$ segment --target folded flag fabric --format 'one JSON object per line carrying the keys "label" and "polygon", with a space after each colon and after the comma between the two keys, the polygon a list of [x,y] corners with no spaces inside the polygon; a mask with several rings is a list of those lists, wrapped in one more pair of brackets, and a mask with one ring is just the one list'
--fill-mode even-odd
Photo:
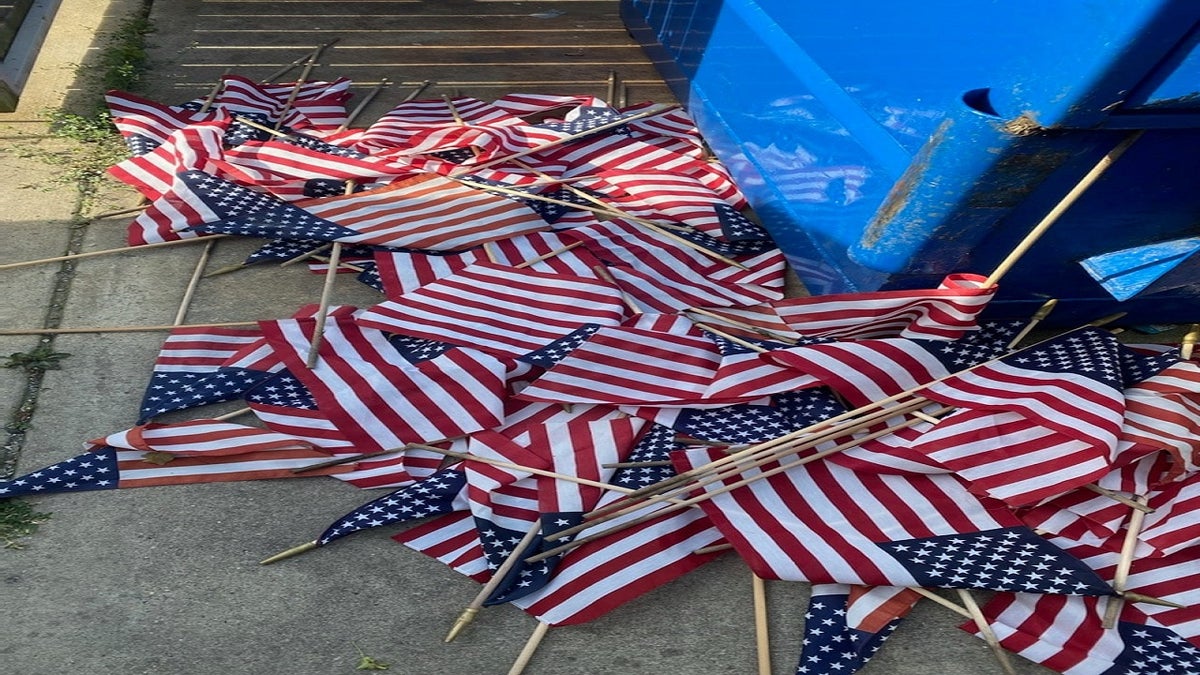
{"label": "folded flag fabric", "polygon": [[802,648],[796,671],[796,675],[851,675],[867,664],[920,598],[913,590],[894,587],[869,587],[838,584],[814,584],[805,618]]}
{"label": "folded flag fabric", "polygon": [[260,340],[261,332],[256,329],[245,329],[214,327],[174,328],[165,341],[155,361],[152,374],[140,406],[139,423],[143,423],[155,416],[176,410],[236,399],[266,377],[267,373],[247,368],[223,367],[224,363],[243,348]]}
{"label": "folded flag fabric", "polygon": [[308,318],[262,322],[263,333],[279,358],[314,397],[318,408],[362,453],[395,449],[410,443],[424,443],[454,438],[499,425],[503,417],[506,379],[506,363],[479,351],[457,348],[413,364],[400,353],[383,332],[358,325],[351,316],[333,316],[327,320],[315,368],[306,365],[316,321]]}
{"label": "folded flag fabric", "polygon": [[795,330],[806,335],[845,339],[889,337],[921,338],[936,340],[956,340],[975,328],[977,317],[995,294],[996,286],[983,288],[984,277],[972,274],[954,274],[946,277],[938,288],[823,295],[777,301],[771,304],[784,321]]}
{"label": "folded flag fabric", "polygon": [[[1038,536],[999,503],[971,495],[956,477],[948,474],[880,474],[849,469],[825,460],[796,465],[699,502],[701,507],[759,577],[821,583],[990,589],[1069,594],[1108,595],[1113,590],[1083,563]],[[674,452],[677,470],[693,469],[719,457],[709,449]],[[742,472],[751,479],[773,468],[771,464]],[[734,482],[733,478],[703,486],[707,493]]]}
{"label": "folded flag fabric", "polygon": [[218,109],[201,113],[196,109],[183,106],[171,106],[159,103],[120,90],[110,90],[105,95],[105,101],[114,123],[134,156],[146,154],[166,141],[172,133],[185,127],[223,117],[227,118],[228,114]]}
{"label": "folded flag fabric", "polygon": [[466,478],[461,467],[453,466],[442,470],[420,481],[406,486],[366,503],[343,516],[329,526],[315,541],[320,547],[359,531],[467,509],[466,493]]}
{"label": "folded flag fabric", "polygon": [[260,429],[210,420],[196,420],[174,425],[144,425],[92,441],[90,451],[38,470],[0,483],[0,498],[29,495],[139,487],[282,478],[310,475],[327,475],[351,470],[353,465],[335,466],[296,475],[292,470],[329,459],[330,455],[303,441]]}

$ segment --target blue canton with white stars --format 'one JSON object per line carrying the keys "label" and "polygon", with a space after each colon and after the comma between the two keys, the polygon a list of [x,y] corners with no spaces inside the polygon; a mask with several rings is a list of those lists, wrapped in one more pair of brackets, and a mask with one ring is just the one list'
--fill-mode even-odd
{"label": "blue canton with white stars", "polygon": [[304,410],[317,410],[318,406],[315,399],[305,386],[287,370],[286,369],[272,374],[247,392],[244,397],[248,402]]}
{"label": "blue canton with white stars", "polygon": [[[528,595],[540,589],[549,582],[561,561],[563,554],[559,554],[530,564],[521,560],[510,569],[495,590],[484,602],[485,606],[499,605]],[[489,521],[476,517],[476,523],[489,568],[494,571],[510,556],[525,534],[499,527]],[[540,518],[541,528],[540,536],[517,554],[524,558],[540,553],[570,541],[574,537],[568,536],[550,540],[545,538],[583,522],[583,513],[543,513]]]}
{"label": "blue canton with white stars", "polygon": [[219,221],[197,225],[188,229],[204,233],[219,233],[276,239],[312,239],[331,241],[355,235],[355,231],[315,216],[301,208],[200,171],[189,171],[179,174],[185,185],[219,217]]}
{"label": "blue canton with white stars", "polygon": [[140,407],[139,424],[144,423],[151,418],[168,412],[236,399],[267,377],[269,373],[241,368],[220,368],[213,372],[161,371],[153,373]]}
{"label": "blue canton with white stars", "polygon": [[[545,122],[534,126],[560,132],[571,135],[580,134],[594,130],[604,125],[615,122],[623,118],[632,116],[637,113],[622,114],[610,108],[591,106],[578,108],[579,113],[572,121],[560,122]],[[630,134],[629,128],[623,126],[619,126],[609,130],[613,133],[622,134]]]}
{"label": "blue canton with white stars", "polygon": [[740,444],[764,441],[779,437],[796,429],[790,417],[782,411],[768,406],[744,404],[737,404],[715,408],[684,408],[673,423],[674,429],[680,433],[699,440]]}
{"label": "blue canton with white stars", "polygon": [[301,134],[294,134],[289,136],[286,140],[296,145],[306,149],[331,155],[346,158],[360,159],[367,158],[369,155],[347,147],[335,145],[322,140]]}
{"label": "blue canton with white stars", "polygon": [[949,371],[958,371],[997,358],[1009,352],[1008,343],[1020,330],[1021,322],[992,322],[979,325],[981,329],[967,333],[959,340],[942,340],[912,339],[913,343],[920,346],[946,366]]}
{"label": "blue canton with white stars", "polygon": [[[274,135],[265,130],[254,127],[237,119],[242,118],[263,126],[271,127],[274,123],[267,114],[263,113],[242,112],[230,123],[223,138],[223,144],[228,147],[235,147],[253,141],[266,141]],[[286,128],[280,131],[286,132]]]}
{"label": "blue canton with white stars", "polygon": [[[676,431],[670,427],[655,423],[641,437],[625,461],[629,463],[662,462],[669,460],[670,452],[683,447],[675,441]],[[623,467],[618,469],[610,479],[612,484],[632,489],[640,488],[674,477],[676,473],[671,463],[640,467]]]}
{"label": "blue canton with white stars", "polygon": [[1175,675],[1195,675],[1200,673],[1200,649],[1170,629],[1121,621],[1117,627],[1124,644],[1124,650],[1117,656],[1112,667],[1104,671],[1102,675],[1159,675],[1166,672]]}
{"label": "blue canton with white stars", "polygon": [[416,363],[435,358],[456,347],[455,345],[435,340],[396,334],[389,338],[389,342],[403,358],[412,363]]}
{"label": "blue canton with white stars", "polygon": [[714,206],[719,221],[721,225],[722,235],[727,241],[763,240],[770,241],[771,237],[763,227],[752,221],[740,212],[728,204],[718,203]]}
{"label": "blue canton with white stars", "polygon": [[789,417],[796,429],[802,429],[848,411],[846,407],[832,390],[827,387],[815,387],[776,394],[771,397],[771,402],[774,407]]}
{"label": "blue canton with white stars", "polygon": [[945,588],[973,588],[1002,591],[1075,595],[1112,595],[1112,588],[1082,562],[1040,537],[1031,530],[1018,527],[887,542],[877,544],[894,557],[916,578],[918,585]]}
{"label": "blue canton with white stars", "polygon": [[244,266],[261,262],[284,261],[309,253],[328,244],[324,241],[307,239],[300,240],[290,239],[276,239],[266,243],[253,252],[243,261]]}
{"label": "blue canton with white stars", "polygon": [[161,145],[159,141],[150,138],[140,134],[131,134],[124,137],[125,142],[132,156],[138,156],[146,154],[152,151]]}
{"label": "blue canton with white stars", "polygon": [[724,241],[700,232],[692,230],[674,233],[678,236],[691,242],[696,245],[724,256],[755,255],[776,248],[774,242],[770,240],[745,239],[733,241]]}
{"label": "blue canton with white stars", "polygon": [[1084,327],[1022,350],[1001,360],[1005,363],[1017,367],[1043,372],[1068,373],[1089,378],[1120,391],[1178,360],[1173,354],[1144,356],[1137,354],[1122,345],[1113,334],[1093,327]]}
{"label": "blue canton with white stars", "polygon": [[18,496],[115,489],[119,487],[117,452],[114,448],[105,446],[92,451],[7,481],[0,481],[0,500]]}
{"label": "blue canton with white stars", "polygon": [[467,478],[461,468],[451,467],[439,471],[411,485],[406,486],[363,505],[347,514],[327,528],[316,541],[320,546],[358,531],[372,528],[455,511],[455,499],[465,488]]}
{"label": "blue canton with white stars", "polygon": [[840,594],[812,596],[805,616],[804,635],[800,658],[796,671],[797,675],[827,675],[834,674],[849,675],[861,669],[874,655],[895,630],[902,619],[895,619],[889,622],[877,633],[850,628],[846,621],[848,595]]}

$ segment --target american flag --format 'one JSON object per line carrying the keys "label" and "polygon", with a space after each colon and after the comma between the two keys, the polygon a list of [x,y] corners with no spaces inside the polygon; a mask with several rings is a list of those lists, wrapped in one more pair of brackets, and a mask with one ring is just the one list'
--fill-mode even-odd
{"label": "american flag", "polygon": [[308,390],[286,369],[269,374],[255,386],[245,392],[244,397],[252,411],[269,429],[307,440],[317,446],[336,453],[353,452],[354,445],[318,407],[316,401]]}
{"label": "american flag", "polygon": [[796,675],[850,675],[865,666],[894,631],[919,598],[912,590],[894,587],[868,587],[839,584],[813,584],[808,608],[804,616],[804,634],[801,653],[796,671]]}
{"label": "american flag", "polygon": [[409,528],[393,536],[394,540],[412,549],[425,554],[445,564],[453,570],[465,575],[480,583],[485,583],[491,574],[480,542],[474,519],[470,511],[461,511],[438,516]]}
{"label": "american flag", "polygon": [[120,90],[111,90],[104,96],[114,124],[125,140],[133,155],[141,155],[149,152],[168,139],[172,133],[188,126],[220,118],[228,119],[229,115],[217,109],[202,114],[196,110],[178,106],[168,106]]}
{"label": "american flag", "polygon": [[369,308],[359,318],[360,325],[413,336],[439,340],[483,350],[504,357],[515,358],[541,348],[589,323],[610,326],[620,323],[625,311],[619,291],[607,282],[599,279],[520,269],[489,263],[476,263],[396,298]]}
{"label": "american flag", "polygon": [[770,304],[784,321],[795,330],[806,335],[846,339],[881,337],[901,337],[940,340],[956,340],[975,328],[977,317],[984,309],[996,291],[996,286],[983,288],[984,276],[970,274],[954,274],[946,277],[937,289],[922,289],[824,295],[782,300]]}
{"label": "american flag", "polygon": [[[997,503],[972,496],[955,477],[945,474],[880,474],[852,470],[830,462],[811,462],[797,465],[700,502],[702,508],[759,577],[825,583],[1015,590],[1070,594],[1110,594],[1111,588],[1079,561],[1036,535]],[[675,453],[677,469],[691,469],[717,458],[710,450]],[[773,467],[769,465],[743,472],[744,478],[753,478]],[[723,486],[718,481],[703,487],[709,493]]]}
{"label": "american flag", "polygon": [[523,117],[569,107],[573,109],[583,106],[597,106],[603,103],[593,96],[532,94],[516,92],[507,94],[493,101],[492,105],[516,116]]}
{"label": "american flag", "polygon": [[[214,100],[215,107],[239,114],[251,113],[264,116],[270,124],[293,129],[316,128],[334,129],[346,121],[347,115],[344,104],[350,98],[348,78],[340,78],[332,82],[318,81],[302,82],[297,89],[296,83],[282,83],[260,84],[241,76],[231,75],[225,77],[223,87]],[[289,98],[293,99],[290,107],[286,106]]]}
{"label": "american flag", "polygon": [[[144,425],[91,442],[91,451],[0,483],[0,498],[66,492],[294,477],[293,469],[327,459],[329,455],[302,441],[259,429],[209,420],[196,420],[174,425]],[[312,471],[310,475],[327,475],[349,470],[346,465]]]}
{"label": "american flag", "polygon": [[765,352],[762,358],[779,365],[790,367],[802,374],[811,376],[838,392],[853,406],[858,407],[904,392],[1007,353],[1007,328],[999,331],[977,331],[955,341],[900,338],[882,338],[804,344]]}
{"label": "american flag", "polygon": [[1170,555],[1200,543],[1200,474],[1189,476],[1181,481],[1169,484],[1150,494],[1147,505],[1155,511],[1146,515],[1143,527],[1138,537],[1139,541],[1150,547],[1153,555]]}
{"label": "american flag", "polygon": [[328,319],[315,368],[305,367],[315,323],[312,319],[262,322],[265,336],[293,375],[300,379],[315,399],[319,409],[360,451],[369,452],[397,448],[411,442],[427,442],[456,437],[496,426],[502,420],[505,392],[505,365],[500,361],[479,351],[459,348],[445,352],[441,356],[414,364],[404,358],[381,331],[358,326],[351,317],[340,316]]}
{"label": "american flag", "polygon": [[1083,441],[1033,422],[1014,412],[962,409],[948,415],[912,443],[910,449],[924,454],[969,482],[971,491],[1003,501],[1014,507],[1033,504],[1092,482],[1106,474],[1110,464],[1110,448]]}
{"label": "american flag", "polygon": [[135,188],[148,200],[155,200],[170,195],[175,186],[175,177],[177,172],[190,169],[203,170],[214,170],[216,161],[223,156],[222,139],[229,120],[223,119],[189,125],[172,133],[155,149],[122,161],[108,168],[107,172],[110,176]]}
{"label": "american flag", "polygon": [[1172,480],[1183,473],[1200,469],[1195,450],[1200,446],[1200,402],[1195,394],[1200,388],[1200,364],[1180,361],[1124,390],[1125,410],[1121,434],[1122,440],[1170,452],[1175,459]]}
{"label": "american flag", "polygon": [[[530,449],[549,457],[548,469],[554,473],[601,483],[606,483],[615,470],[602,465],[623,461],[633,446],[644,422],[629,417],[593,421],[584,418],[563,423],[541,425],[531,429]],[[548,541],[555,533],[582,522],[584,513],[596,506],[602,495],[602,488],[577,483],[567,479],[539,475],[534,478],[540,533],[529,546],[517,551],[511,542],[496,548],[495,543],[503,539],[495,534],[496,524],[490,520],[481,532],[481,540],[489,557],[528,556],[569,541],[571,536]],[[533,593],[550,581],[562,557],[558,555],[533,563],[519,562],[512,566],[500,584],[484,603],[487,605],[502,604]],[[522,533],[509,531],[509,536]]]}
{"label": "american flag", "polygon": [[[722,542],[721,536],[702,513],[693,508],[653,519],[583,544],[567,553],[551,581],[540,590],[513,603],[544,622],[556,626],[580,624],[594,619],[617,607],[665,584],[716,558],[720,553],[696,554],[697,550]],[[629,517],[612,520],[615,525],[623,524]],[[619,499],[621,495],[610,493],[611,497]]]}
{"label": "american flag", "polygon": [[456,466],[444,469],[424,479],[393,491],[387,495],[370,501],[346,514],[330,525],[316,540],[321,546],[359,531],[467,509],[465,493],[466,478],[462,469]]}
{"label": "american flag", "polygon": [[[1045,595],[1027,593],[999,594],[982,609],[1003,647],[1032,661],[1068,675],[1086,675],[1092,673],[1120,673],[1133,674],[1187,673],[1200,671],[1200,592],[1200,578],[1194,548],[1174,555],[1158,558],[1140,558],[1135,561],[1127,583],[1129,590],[1185,605],[1182,609],[1125,601],[1115,630],[1103,628],[1104,602],[1098,598]],[[1119,555],[1114,553],[1080,550],[1079,555],[1095,567],[1101,576],[1112,577]],[[960,627],[969,632],[977,632],[972,622]]]}
{"label": "american flag", "polygon": [[665,405],[680,406],[696,403],[733,403],[739,400],[711,400],[703,398],[720,364],[720,354],[712,341],[699,336],[620,326],[602,327],[519,394],[519,398],[551,402],[602,403],[613,405]]}
{"label": "american flag", "polygon": [[1085,326],[933,384],[922,392],[924,396],[943,403],[973,409],[1016,412],[1030,421],[1086,443],[1092,443],[1110,453],[1117,445],[1123,424],[1125,400],[1121,390],[1152,375],[1176,360],[1174,356],[1144,356],[1123,347],[1112,333]]}
{"label": "american flag", "polygon": [[247,345],[255,343],[261,338],[261,332],[255,329],[242,329],[214,327],[174,328],[165,341],[155,361],[152,374],[140,406],[139,423],[166,412],[235,399],[265,377],[265,373],[245,368],[230,368],[221,366]]}
{"label": "american flag", "polygon": [[[429,100],[416,100],[399,104],[367,128],[358,141],[358,145],[365,148],[386,149],[398,147],[407,148],[411,138],[422,130],[431,127],[454,126],[458,123],[449,105],[442,99]],[[451,103],[462,122],[477,125],[501,126],[523,124],[523,120],[499,107],[479,100],[467,97],[452,97]]]}
{"label": "american flag", "polygon": [[[715,334],[711,336],[721,353],[721,360],[713,379],[706,392],[705,397],[716,399],[740,397],[767,396],[820,385],[820,381],[816,377],[773,362],[760,356],[761,352]],[[744,340],[765,350],[788,348],[788,344],[756,339]],[[805,339],[802,344],[819,344],[824,339]]]}

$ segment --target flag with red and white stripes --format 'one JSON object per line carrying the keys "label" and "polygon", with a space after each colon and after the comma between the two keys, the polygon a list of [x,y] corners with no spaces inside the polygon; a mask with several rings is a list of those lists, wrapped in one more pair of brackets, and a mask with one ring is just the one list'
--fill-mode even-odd
{"label": "flag with red and white stripes", "polygon": [[190,125],[204,123],[220,118],[228,119],[229,115],[218,109],[203,112],[187,107],[169,106],[118,90],[111,90],[105,94],[106,105],[113,119],[113,123],[124,138],[133,155],[141,155],[149,152],[162,143],[166,142],[173,133]]}
{"label": "flag with red and white stripes", "polygon": [[937,289],[922,289],[824,295],[781,300],[770,304],[780,316],[793,329],[806,335],[846,339],[889,337],[923,338],[937,340],[957,340],[976,327],[976,319],[996,292],[996,286],[983,287],[984,276],[969,274],[953,274],[946,277]]}
{"label": "flag with red and white stripes", "polygon": [[486,582],[491,573],[480,542],[473,515],[468,509],[439,516],[392,536],[393,540],[414,550],[425,554],[445,564],[452,569],[480,583]]}
{"label": "flag with red and white stripes", "polygon": [[398,448],[411,442],[441,441],[496,426],[503,418],[505,391],[505,364],[477,350],[451,349],[436,357],[413,364],[403,357],[382,331],[358,326],[350,317],[335,317],[327,321],[316,365],[310,369],[306,365],[315,323],[312,319],[262,322],[265,336],[293,375],[310,391],[320,411],[363,453]]}
{"label": "flag with red and white stripes", "polygon": [[1121,435],[1123,440],[1165,450],[1175,457],[1175,470],[1169,480],[1177,479],[1182,473],[1200,470],[1200,364],[1180,361],[1124,390],[1125,410]]}
{"label": "flag with red and white stripes", "polygon": [[229,119],[225,118],[216,120],[192,124],[173,132],[157,147],[151,151],[122,161],[108,168],[108,174],[134,188],[150,201],[170,195],[175,183],[177,172],[192,169],[213,171],[216,163],[223,155],[222,141]]}
{"label": "flag with red and white stripes", "polygon": [[335,129],[347,120],[346,102],[351,96],[349,91],[350,79],[340,78],[331,82],[321,81],[308,81],[300,83],[280,83],[260,84],[242,76],[230,75],[223,78],[223,87],[214,100],[214,106],[238,114],[256,114],[265,116],[271,123],[297,130],[313,127],[320,129]]}
{"label": "flag with red and white stripes", "polygon": [[415,290],[369,308],[357,319],[361,325],[411,336],[438,340],[482,350],[505,357],[515,358],[545,346],[589,323],[610,326],[620,323],[625,310],[619,291],[609,283],[599,279],[514,268],[491,263],[477,263],[424,285]]}
{"label": "flag with red and white stripes", "polygon": [[1108,473],[1110,464],[1110,449],[1091,442],[1086,442],[1033,422],[1014,412],[962,409],[952,413],[919,437],[909,446],[912,451],[922,453],[966,480],[972,492],[997,499],[1015,507],[1033,504],[1092,482]]}
{"label": "flag with red and white stripes", "polygon": [[[849,469],[827,461],[795,463],[775,473],[773,464],[747,470],[734,477],[701,486],[712,497],[699,504],[756,574],[763,578],[846,584],[1028,590],[1067,594],[1110,594],[1112,589],[1081,562],[1037,536],[999,503],[972,495],[956,477],[948,474],[880,474]],[[672,453],[679,471],[694,469],[720,456],[708,449]],[[716,491],[743,478],[753,481],[722,493]],[[1007,565],[1003,574],[991,572],[995,559]],[[1051,573],[1033,566],[1053,561]]]}
{"label": "flag with red and white stripes", "polygon": [[422,131],[431,128],[458,126],[460,122],[475,125],[502,126],[524,124],[523,120],[498,106],[468,97],[452,97],[449,104],[442,99],[416,100],[401,103],[385,114],[367,128],[356,144],[365,149],[384,149],[408,146],[411,138]]}

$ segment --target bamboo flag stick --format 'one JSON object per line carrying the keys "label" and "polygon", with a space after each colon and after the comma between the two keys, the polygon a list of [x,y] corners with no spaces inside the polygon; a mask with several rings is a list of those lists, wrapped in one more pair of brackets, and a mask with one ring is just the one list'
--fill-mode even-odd
{"label": "bamboo flag stick", "polygon": [[1200,324],[1192,324],[1189,332],[1181,339],[1180,354],[1182,360],[1190,360],[1196,344],[1200,339]]}
{"label": "bamboo flag stick", "polygon": [[[1112,584],[1113,589],[1119,594],[1124,592],[1128,579],[1135,551],[1146,514],[1143,510],[1132,510]],[[1110,597],[1107,603],[1103,623],[1103,628],[1110,629],[1115,626],[1125,599],[1121,597]],[[1144,505],[1148,499],[1143,495],[1137,495],[1134,499]]]}
{"label": "bamboo flag stick", "polygon": [[177,326],[183,324],[196,290],[212,253],[217,240],[209,240],[201,254],[197,262],[192,275],[187,286],[173,322]]}
{"label": "bamboo flag stick", "polygon": [[1020,342],[1043,320],[1051,313],[1058,303],[1058,299],[1049,299],[1031,316],[1030,320],[1007,345],[1008,350],[1015,349]]}
{"label": "bamboo flag stick", "polygon": [[269,83],[309,60],[317,60],[325,49],[339,42],[341,38],[339,37],[331,40],[316,47],[312,50],[264,78],[259,82],[264,84]]}
{"label": "bamboo flag stick", "polygon": [[921,587],[912,587],[912,590],[920,595],[969,619],[973,618],[970,612],[965,608],[945,598],[929,589]]}
{"label": "bamboo flag stick", "polygon": [[10,269],[46,263],[66,261],[135,251],[201,242],[208,240],[232,236],[223,234],[217,234],[200,237],[153,243],[87,252],[61,255],[54,257],[23,261],[14,263],[0,264],[0,269]]}
{"label": "bamboo flag stick", "polygon": [[518,159],[533,154],[554,148],[575,141],[582,137],[621,126],[629,122],[654,116],[678,107],[677,105],[656,105],[639,113],[610,122],[580,133],[574,134],[508,155],[490,160],[481,164],[465,166],[449,175],[455,177],[474,172]]}
{"label": "bamboo flag stick", "polygon": [[533,632],[516,660],[506,675],[521,675],[531,659],[550,627],[548,623],[539,621],[538,625]]}
{"label": "bamboo flag stick", "polygon": [[244,407],[219,416],[213,417],[214,420],[223,421],[235,418],[253,411],[250,407]]}
{"label": "bamboo flag stick", "polygon": [[311,72],[317,64],[318,57],[315,53],[307,62],[299,77],[295,83],[283,108],[280,112],[274,126],[276,130],[282,128],[285,119],[291,111],[301,89],[306,82]]}
{"label": "bamboo flag stick", "polygon": [[754,609],[758,675],[772,675],[771,663],[769,632],[769,625],[765,585],[765,581],[760,577],[752,572],[752,590]]}
{"label": "bamboo flag stick", "polygon": [[521,554],[537,537],[541,530],[541,519],[534,521],[524,536],[499,567],[493,572],[491,577],[459,616],[444,639],[444,643],[452,642],[461,632],[468,625],[473,621],[483,607],[487,599],[499,586],[511,570],[521,559]]}
{"label": "bamboo flag stick", "polygon": [[422,93],[426,89],[433,84],[433,80],[424,80],[416,86],[416,88],[405,97],[401,102],[410,102]]}
{"label": "bamboo flag stick", "polygon": [[225,85],[225,77],[230,72],[230,68],[226,68],[206,96],[203,104],[198,113],[206,113],[211,108],[217,96]]}
{"label": "bamboo flag stick", "polygon": [[720,552],[733,549],[732,544],[726,543],[722,543],[700,548],[694,551],[693,554],[698,555]]}
{"label": "bamboo flag stick", "polygon": [[227,322],[192,324],[174,324],[131,326],[86,327],[71,328],[11,329],[0,330],[0,335],[28,335],[110,333],[167,331],[179,328],[240,327],[258,326],[259,321],[242,321],[240,322]]}
{"label": "bamboo flag stick", "polygon": [[[306,359],[307,368],[312,369],[316,366],[328,316],[328,312],[341,255],[342,249],[342,242],[334,242],[331,248],[328,265],[318,308],[315,318],[315,323],[311,346]],[[355,181],[347,180],[345,184],[345,195],[353,194],[355,187]]]}
{"label": "bamboo flag stick", "polygon": [[522,269],[569,251],[583,244],[581,240],[546,253],[524,261],[514,266],[517,269]]}
{"label": "bamboo flag stick", "polygon": [[380,81],[372,90],[365,95],[352,112],[348,114],[346,121],[337,127],[335,132],[342,132],[346,131],[357,117],[365,108],[383,89],[391,84],[387,77],[383,77]]}
{"label": "bamboo flag stick", "polygon": [[337,457],[317,463],[300,467],[294,468],[290,472],[297,474],[338,465],[350,462],[355,462],[403,451],[412,446],[406,445],[398,448],[392,448],[353,455],[339,458]]}
{"label": "bamboo flag stick", "polygon": [[1115,491],[1104,488],[1094,483],[1090,483],[1083,486],[1086,489],[1119,502],[1139,511],[1149,514],[1155,510],[1144,503],[1130,498]]}
{"label": "bamboo flag stick", "polygon": [[286,260],[279,264],[279,267],[287,267],[309,259],[324,252],[332,247],[332,242],[330,242],[305,253],[298,255]]}
{"label": "bamboo flag stick", "polygon": [[702,330],[706,331],[759,353],[766,353],[772,351],[743,339],[732,335],[705,323],[698,322],[693,320],[694,325]]}
{"label": "bamboo flag stick", "polygon": [[1102,157],[1076,184],[1034,227],[994,270],[983,283],[984,287],[992,286],[1010,270],[1016,263],[1065,212],[1144,134],[1142,129],[1128,135],[1111,150]]}
{"label": "bamboo flag stick", "polygon": [[1000,644],[998,639],[974,598],[967,589],[956,589],[961,601],[970,614],[985,641],[992,650],[1006,675],[1016,675],[1016,672],[1006,650]]}
{"label": "bamboo flag stick", "polygon": [[610,105],[615,105],[615,101],[617,84],[617,75],[615,70],[610,70],[608,74],[605,102]]}
{"label": "bamboo flag stick", "polygon": [[87,218],[87,221],[94,221],[143,211],[148,208],[149,203],[144,203],[136,206],[114,211],[103,213]]}

